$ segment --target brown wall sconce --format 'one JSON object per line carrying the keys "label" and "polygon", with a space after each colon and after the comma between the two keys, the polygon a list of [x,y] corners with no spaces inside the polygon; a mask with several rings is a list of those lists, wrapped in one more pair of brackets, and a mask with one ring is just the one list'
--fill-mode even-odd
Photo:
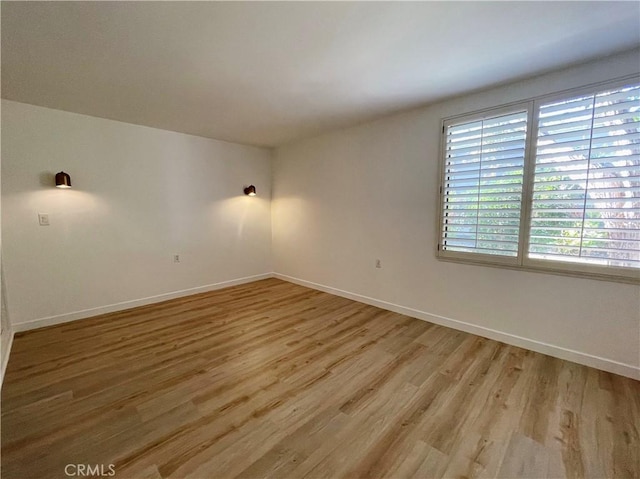
{"label": "brown wall sconce", "polygon": [[256,196],[256,187],[253,185],[249,185],[249,186],[244,188],[244,194],[250,196]]}
{"label": "brown wall sconce", "polygon": [[55,179],[56,187],[59,188],[71,188],[71,182],[70,175],[62,171],[55,175]]}

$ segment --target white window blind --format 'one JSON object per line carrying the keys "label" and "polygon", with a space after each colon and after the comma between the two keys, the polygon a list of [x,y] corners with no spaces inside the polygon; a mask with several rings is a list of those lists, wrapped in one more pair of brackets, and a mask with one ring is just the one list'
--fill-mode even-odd
{"label": "white window blind", "polygon": [[443,209],[440,244],[443,251],[467,252],[507,257],[517,257],[519,246],[520,214],[522,199],[525,146],[528,114],[526,110],[462,123],[445,125],[445,153],[443,193]]}
{"label": "white window blind", "polygon": [[528,253],[530,258],[584,263],[627,268],[640,268],[640,84],[572,98],[540,105],[539,112]]}

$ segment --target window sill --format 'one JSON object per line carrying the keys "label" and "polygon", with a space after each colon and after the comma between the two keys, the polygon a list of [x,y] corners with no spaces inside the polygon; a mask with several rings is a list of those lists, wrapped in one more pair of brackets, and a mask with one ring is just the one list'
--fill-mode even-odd
{"label": "window sill", "polygon": [[448,262],[477,266],[486,266],[496,268],[550,274],[611,282],[623,283],[636,285],[640,284],[640,271],[632,271],[629,275],[623,274],[622,275],[590,271],[579,271],[575,269],[566,268],[562,266],[568,264],[574,266],[574,263],[563,263],[559,267],[554,266],[524,265],[501,261],[493,261],[482,258],[483,259],[445,255],[440,253],[436,255],[438,260]]}

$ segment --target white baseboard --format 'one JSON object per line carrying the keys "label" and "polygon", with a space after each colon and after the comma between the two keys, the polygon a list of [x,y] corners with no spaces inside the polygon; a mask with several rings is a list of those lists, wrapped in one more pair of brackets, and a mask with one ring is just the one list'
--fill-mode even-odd
{"label": "white baseboard", "polygon": [[2,356],[0,360],[0,390],[3,383],[4,377],[8,363],[9,358],[12,345],[14,337],[14,332],[13,330],[8,333],[10,336],[7,345],[6,349],[2,349]]}
{"label": "white baseboard", "polygon": [[574,362],[635,379],[640,381],[640,367],[623,363],[531,339],[457,320],[437,315],[373,298],[278,273],[273,273],[274,277],[303,286],[318,290],[391,311],[433,323],[513,345],[558,358]]}
{"label": "white baseboard", "polygon": [[123,310],[177,298],[243,284],[273,277],[272,273],[260,274],[183,290],[171,292],[139,299],[127,301],[58,315],[40,318],[19,323],[14,323],[13,328],[14,332],[20,332],[63,323],[94,316]]}
{"label": "white baseboard", "polygon": [[107,313],[114,312],[199,293],[206,292],[274,277],[303,286],[318,290],[426,321],[502,342],[577,363],[635,379],[640,381],[640,367],[546,343],[426,312],[305,280],[278,273],[266,273],[173,292],[59,315],[41,318],[20,323],[13,324],[12,336],[6,351],[2,351],[2,368],[0,380],[1,385],[8,360],[14,333],[76,320]]}

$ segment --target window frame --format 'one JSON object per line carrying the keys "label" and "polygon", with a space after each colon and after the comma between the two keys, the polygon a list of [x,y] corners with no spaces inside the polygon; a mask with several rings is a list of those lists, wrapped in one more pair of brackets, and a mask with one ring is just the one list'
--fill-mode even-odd
{"label": "window frame", "polygon": [[[441,129],[439,155],[439,175],[437,227],[436,256],[439,260],[554,274],[636,284],[640,284],[640,269],[599,265],[568,261],[557,261],[538,259],[528,257],[533,197],[533,191],[540,106],[550,102],[569,99],[575,96],[598,93],[603,90],[619,88],[633,82],[640,83],[640,75],[635,74],[615,79],[560,91],[473,112],[446,117],[441,120]],[[446,166],[447,127],[495,117],[527,110],[527,129],[524,158],[522,195],[518,244],[518,253],[516,257],[511,257],[478,253],[444,250],[441,245],[445,203],[444,198]]]}
{"label": "window frame", "polygon": [[521,214],[519,228],[518,254],[514,257],[467,252],[463,252],[446,250],[441,247],[441,235],[445,212],[445,200],[444,196],[446,167],[446,128],[453,126],[483,120],[519,112],[527,112],[527,129],[525,140],[524,169],[526,168],[528,154],[532,101],[524,101],[474,113],[443,119],[442,124],[442,130],[440,154],[441,159],[440,166],[439,209],[440,207],[438,230],[438,252],[440,257],[453,260],[516,266],[522,262],[522,245],[520,240],[523,226],[522,215],[522,206],[524,202],[526,181],[523,173],[522,197],[520,210]]}

